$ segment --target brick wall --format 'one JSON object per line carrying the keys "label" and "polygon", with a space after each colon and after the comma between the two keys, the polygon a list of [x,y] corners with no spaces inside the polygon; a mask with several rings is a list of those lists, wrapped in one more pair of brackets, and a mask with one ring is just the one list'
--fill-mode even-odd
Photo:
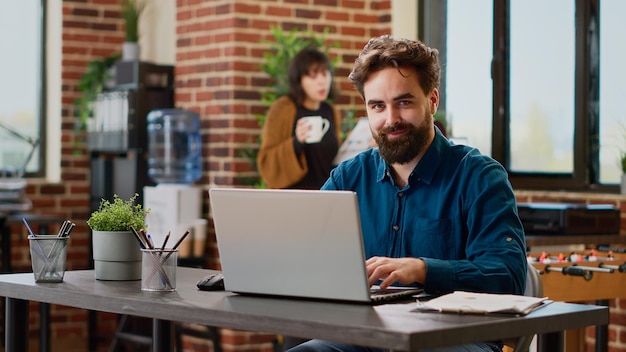
{"label": "brick wall", "polygon": [[[363,115],[361,99],[346,79],[357,54],[370,37],[390,32],[390,0],[177,0],[177,51],[175,69],[177,107],[198,111],[202,120],[203,156],[204,175],[201,184],[240,185],[245,178],[256,177],[256,172],[246,159],[239,156],[239,151],[255,145],[260,129],[253,115],[265,112],[266,107],[259,103],[262,90],[266,89],[268,80],[258,66],[267,47],[264,41],[272,39],[269,28],[277,25],[288,31],[292,27],[320,32],[325,28],[329,29],[328,42],[338,42],[340,47],[331,49],[330,55],[338,58],[335,82],[342,95],[335,101],[343,113],[355,110],[358,116]],[[119,17],[118,0],[63,0],[62,112],[62,182],[53,184],[38,181],[30,182],[26,191],[34,206],[33,212],[56,215],[73,220],[78,226],[73,232],[68,257],[68,270],[88,268],[89,234],[85,222],[89,214],[89,159],[84,144],[84,137],[74,131],[73,102],[79,96],[76,85],[88,62],[120,51],[123,40],[123,24]],[[86,346],[86,311],[64,307],[52,307],[52,340],[65,342],[63,346]],[[223,350],[271,351],[275,336],[259,333],[222,330]],[[30,272],[26,233],[21,225],[13,229],[12,244],[15,249],[11,254],[15,270]],[[626,342],[621,325],[611,325],[611,351],[626,351]],[[107,335],[115,328],[115,315],[103,314],[99,320],[100,333]],[[207,267],[220,268],[213,236],[208,245]],[[188,350],[200,351],[210,350],[208,342],[186,338],[185,345]],[[33,306],[31,334],[37,336],[37,311]],[[618,300],[613,306],[615,319],[623,320]],[[614,199],[626,214],[626,199]],[[204,216],[208,217],[208,204],[204,203]],[[585,195],[579,195],[580,200],[585,201]]]}
{"label": "brick wall", "polygon": [[[331,49],[330,56],[338,58],[336,66],[335,83],[342,94],[336,101],[339,108],[345,113],[352,110],[363,110],[361,99],[348,81],[347,76],[357,55],[370,37],[390,32],[390,0],[380,1],[279,0],[273,1],[240,0],[236,1],[223,0],[205,2],[193,1],[179,3],[177,18],[177,49],[175,73],[176,87],[176,106],[197,111],[202,118],[204,184],[241,185],[249,178],[258,176],[252,164],[240,152],[251,146],[256,147],[260,129],[254,114],[264,113],[268,107],[261,104],[261,91],[267,89],[269,77],[259,68],[264,54],[269,48],[265,42],[272,39],[270,27],[279,26],[286,30],[296,28],[322,33],[325,27],[330,31],[326,38],[328,43],[337,43],[339,47]],[[213,245],[211,253],[213,258],[218,257]],[[210,266],[216,267],[219,262],[213,261]]]}
{"label": "brick wall", "polygon": [[[338,42],[340,47],[331,50],[331,56],[339,58],[336,73],[336,85],[343,92],[336,103],[344,111],[362,109],[361,101],[346,79],[352,62],[369,37],[390,32],[390,0],[228,0],[194,1],[178,1],[177,9],[176,102],[178,107],[196,111],[201,115],[202,123],[204,184],[238,185],[246,178],[257,177],[256,171],[246,159],[238,156],[239,150],[255,146],[260,129],[253,114],[265,112],[266,107],[259,103],[260,93],[270,83],[259,67],[267,45],[262,42],[271,39],[270,26],[280,26],[286,30],[294,27],[319,32],[329,28],[328,42]],[[119,17],[119,0],[63,1],[62,86],[62,132],[61,182],[52,184],[41,181],[30,182],[26,192],[33,203],[33,212],[56,215],[73,220],[77,225],[71,236],[68,270],[89,268],[89,233],[85,221],[89,215],[89,159],[84,142],[84,135],[76,134],[73,101],[80,96],[76,86],[89,61],[120,52],[123,39],[123,23]],[[87,312],[66,307],[52,307],[52,340],[85,347],[87,332]],[[276,336],[236,331],[222,331],[224,351],[244,348],[251,351],[269,351]],[[31,271],[24,226],[14,226],[12,240],[14,250],[11,254],[15,271]],[[100,332],[106,336],[115,328],[115,315],[104,314],[98,317]],[[218,268],[219,263],[213,237],[209,243],[207,267]],[[198,351],[207,348],[205,342],[191,339],[185,343]],[[37,336],[37,309],[32,307],[31,334]],[[205,202],[204,215],[208,217],[208,206]]]}
{"label": "brick wall", "polygon": [[[357,55],[370,37],[390,32],[390,1],[292,0],[259,1],[255,0],[233,1],[197,1],[179,2],[177,17],[177,49],[175,73],[177,106],[196,111],[202,116],[204,184],[233,185],[242,185],[246,178],[258,176],[251,162],[240,156],[240,151],[256,145],[260,129],[254,114],[264,113],[267,107],[261,104],[261,91],[267,89],[268,78],[260,68],[263,56],[268,47],[264,42],[272,39],[270,27],[279,26],[285,30],[295,28],[321,33],[328,27],[327,43],[339,43],[337,48],[330,49],[330,56],[338,58],[335,76],[335,83],[342,94],[335,102],[343,112],[362,109],[361,99],[346,79]],[[274,336],[227,330],[223,330],[222,336],[225,352],[237,349],[272,351]],[[214,236],[209,245],[210,267],[219,268]],[[192,346],[197,352],[205,343],[198,342]]]}
{"label": "brick wall", "polygon": [[[62,110],[58,112],[61,116],[61,181],[57,183],[48,183],[42,180],[29,181],[26,194],[33,204],[32,212],[49,215],[54,215],[74,221],[77,225],[71,235],[67,266],[67,270],[85,269],[91,266],[89,259],[90,239],[88,229],[85,222],[89,215],[89,159],[84,144],[85,136],[76,132],[73,106],[74,100],[80,96],[76,86],[89,61],[107,56],[120,51],[123,40],[123,24],[119,15],[119,0],[62,1],[63,20],[62,25]],[[51,310],[51,336],[64,346],[78,346],[76,350],[86,350],[87,322],[87,313],[82,310],[53,306]],[[31,271],[25,226],[17,225],[12,228],[12,262],[14,271]],[[115,316],[103,314],[100,318],[100,327],[103,332],[111,332],[115,327]],[[38,329],[38,311],[35,304],[31,304],[31,336],[36,337]],[[50,230],[53,234],[58,231],[58,226],[52,226]]]}

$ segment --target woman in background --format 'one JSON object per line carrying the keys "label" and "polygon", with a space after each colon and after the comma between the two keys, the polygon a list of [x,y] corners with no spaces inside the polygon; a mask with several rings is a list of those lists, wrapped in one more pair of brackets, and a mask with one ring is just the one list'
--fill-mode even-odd
{"label": "woman in background", "polygon": [[[270,106],[265,121],[260,148],[257,159],[258,170],[268,188],[315,189],[319,189],[327,180],[340,144],[340,117],[336,109],[326,101],[334,95],[330,62],[326,55],[314,48],[304,48],[291,60],[288,71],[288,80],[289,90],[287,95],[279,98]],[[319,116],[329,121],[329,127],[319,142],[306,143],[311,127],[304,117]]]}

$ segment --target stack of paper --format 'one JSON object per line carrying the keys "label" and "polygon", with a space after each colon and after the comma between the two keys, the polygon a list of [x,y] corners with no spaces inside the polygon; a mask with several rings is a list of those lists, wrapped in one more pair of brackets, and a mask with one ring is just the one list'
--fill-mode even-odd
{"label": "stack of paper", "polygon": [[418,301],[418,310],[458,313],[483,314],[506,314],[525,315],[537,308],[551,302],[545,297],[541,298],[508,294],[497,294],[479,293],[460,291],[457,291],[423,302]]}

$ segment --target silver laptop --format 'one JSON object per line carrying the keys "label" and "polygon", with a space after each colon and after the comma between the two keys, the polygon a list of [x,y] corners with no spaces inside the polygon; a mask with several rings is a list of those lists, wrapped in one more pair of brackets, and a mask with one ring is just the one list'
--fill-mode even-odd
{"label": "silver laptop", "polygon": [[209,192],[211,207],[226,290],[243,294],[274,295],[329,300],[364,302],[377,302],[411,296],[422,292],[419,288],[390,288],[380,293],[368,285],[357,198],[356,193],[348,191],[274,190],[262,189],[210,188]]}

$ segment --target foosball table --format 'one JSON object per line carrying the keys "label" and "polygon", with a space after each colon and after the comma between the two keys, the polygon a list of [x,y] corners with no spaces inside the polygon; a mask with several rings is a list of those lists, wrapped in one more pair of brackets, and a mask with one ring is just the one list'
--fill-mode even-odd
{"label": "foosball table", "polygon": [[[549,253],[544,251],[537,253],[530,252],[527,258],[528,262],[539,270],[545,296],[553,300],[560,301],[608,305],[608,300],[616,298],[626,299],[626,247],[609,245],[599,245],[585,250],[566,253]],[[586,351],[585,342],[585,330],[567,331],[565,344],[567,352],[579,352]],[[608,326],[596,327],[596,352],[608,351]]]}

